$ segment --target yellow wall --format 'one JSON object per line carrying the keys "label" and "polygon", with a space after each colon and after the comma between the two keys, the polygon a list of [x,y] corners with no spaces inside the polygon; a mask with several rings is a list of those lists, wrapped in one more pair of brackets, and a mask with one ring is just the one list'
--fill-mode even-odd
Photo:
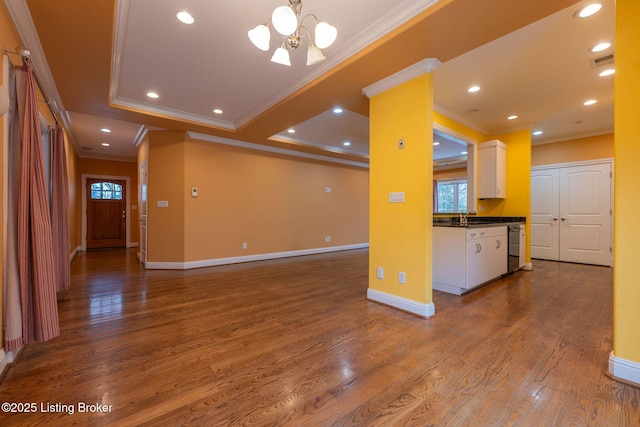
{"label": "yellow wall", "polygon": [[477,142],[487,141],[487,135],[481,133],[473,130],[437,112],[434,112],[434,122],[452,131],[462,135],[473,140]]}
{"label": "yellow wall", "polygon": [[517,216],[526,217],[526,229],[527,241],[526,260],[530,262],[530,196],[531,162],[531,133],[529,129],[520,131],[490,136],[490,140],[498,139],[507,145],[506,156],[506,194],[505,199],[487,199],[478,201],[478,210],[481,215],[492,216]]}
{"label": "yellow wall", "polygon": [[614,149],[615,153],[614,184],[614,344],[613,350],[615,356],[640,364],[640,312],[637,307],[640,302],[640,290],[637,267],[640,251],[640,222],[637,217],[640,210],[640,199],[638,195],[638,179],[640,163],[640,125],[638,121],[637,104],[640,97],[640,52],[637,46],[640,36],[640,2],[636,0],[616,0],[616,60],[614,120],[615,126]]}
{"label": "yellow wall", "polygon": [[77,185],[77,199],[75,213],[77,219],[75,225],[75,232],[79,240],[78,247],[82,242],[82,195],[82,175],[86,174],[108,176],[128,177],[130,185],[129,206],[130,211],[129,215],[130,239],[130,243],[137,243],[139,240],[138,216],[137,211],[131,209],[132,205],[137,205],[137,195],[138,182],[137,167],[136,163],[132,162],[112,161],[108,160],[85,158],[78,158],[75,177]]}
{"label": "yellow wall", "polygon": [[[432,274],[432,215],[433,107],[433,94],[432,73],[421,76],[371,97],[370,104],[370,226],[369,288],[378,291],[426,304],[432,304],[431,278]],[[405,192],[405,203],[388,203],[388,192]],[[398,274],[401,270],[406,273],[407,284],[398,284]],[[384,280],[376,279],[377,266],[384,267]],[[399,149],[397,141],[402,137],[405,141],[405,149]]]}
{"label": "yellow wall", "polygon": [[547,144],[533,145],[531,152],[531,162],[532,166],[536,166],[565,163],[585,161],[599,159],[609,159],[614,157],[614,138],[613,134],[607,134],[605,135],[595,136]]}
{"label": "yellow wall", "polygon": [[[185,160],[188,166],[185,171],[185,185],[183,189],[186,222],[185,227],[185,261],[191,261],[347,245],[368,242],[368,174],[366,170],[333,164],[316,162],[242,148],[190,140],[186,145]],[[190,193],[192,187],[198,188],[199,194],[196,199]],[[242,248],[242,242],[247,242],[247,250]],[[331,237],[331,242],[324,242],[327,236]],[[326,192],[328,186],[332,191]]]}

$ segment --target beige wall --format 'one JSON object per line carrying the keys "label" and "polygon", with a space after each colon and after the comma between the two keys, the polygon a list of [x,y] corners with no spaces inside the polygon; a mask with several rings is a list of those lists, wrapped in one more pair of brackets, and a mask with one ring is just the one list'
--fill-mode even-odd
{"label": "beige wall", "polygon": [[[184,262],[185,244],[184,236],[185,218],[184,204],[185,142],[186,134],[181,132],[153,131],[149,133],[148,156],[148,175],[147,262]],[[167,208],[157,208],[157,201],[165,201],[169,204]]]}
{"label": "beige wall", "polygon": [[536,166],[574,162],[613,158],[614,154],[614,138],[612,134],[598,136],[564,141],[555,143],[536,145],[532,146],[531,159],[532,166]]}
{"label": "beige wall", "polygon": [[77,203],[80,201],[81,192],[79,190],[80,186],[77,177],[78,158],[66,132],[64,134],[67,165],[67,170],[69,193],[69,205],[68,209],[69,225],[69,248],[71,253],[79,246],[81,246],[80,235],[78,232],[78,223],[80,223],[78,215]]}
{"label": "beige wall", "polygon": [[466,167],[460,168],[440,170],[434,170],[433,175],[434,180],[456,179],[467,179],[467,169]]}
{"label": "beige wall", "polygon": [[139,240],[138,216],[137,211],[132,209],[132,205],[137,205],[137,195],[138,181],[137,166],[135,162],[127,162],[85,158],[78,158],[75,170],[76,195],[75,224],[75,230],[77,242],[77,246],[81,246],[82,238],[82,174],[109,176],[129,177],[130,182],[129,209],[130,243],[137,243]]}
{"label": "beige wall", "polygon": [[[148,262],[186,262],[338,246],[368,242],[368,170],[362,169],[188,139],[184,133],[158,131],[149,133],[148,163],[149,183],[149,215]],[[169,201],[169,208],[157,208],[157,201]],[[192,187],[198,188],[198,198],[191,197]],[[325,242],[325,236],[331,236],[331,242]],[[241,248],[244,241],[248,249]]]}

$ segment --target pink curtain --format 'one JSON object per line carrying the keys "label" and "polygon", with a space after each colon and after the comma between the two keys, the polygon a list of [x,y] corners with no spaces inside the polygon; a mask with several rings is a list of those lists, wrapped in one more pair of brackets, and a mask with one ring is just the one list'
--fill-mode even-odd
{"label": "pink curtain", "polygon": [[45,182],[44,164],[36,92],[36,85],[31,63],[27,58],[25,62],[26,76],[26,88],[20,169],[20,190],[18,202],[18,233],[17,237],[18,263],[21,297],[23,340],[24,344],[34,341],[43,342],[59,335],[59,327],[56,292],[57,282],[48,198]]}
{"label": "pink curtain", "polygon": [[52,222],[52,236],[57,276],[57,290],[59,291],[68,289],[70,285],[69,236],[68,206],[69,202],[68,182],[64,132],[60,126],[57,124],[53,132],[51,144],[53,163],[52,179],[53,183],[52,192],[52,210],[51,214]]}

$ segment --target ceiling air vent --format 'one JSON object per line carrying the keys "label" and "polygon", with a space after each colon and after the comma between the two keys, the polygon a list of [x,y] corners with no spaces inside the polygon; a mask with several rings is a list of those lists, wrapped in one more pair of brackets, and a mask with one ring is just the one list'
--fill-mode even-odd
{"label": "ceiling air vent", "polygon": [[614,54],[612,53],[601,57],[593,58],[590,60],[592,69],[593,68],[597,68],[605,65],[609,65],[614,63]]}

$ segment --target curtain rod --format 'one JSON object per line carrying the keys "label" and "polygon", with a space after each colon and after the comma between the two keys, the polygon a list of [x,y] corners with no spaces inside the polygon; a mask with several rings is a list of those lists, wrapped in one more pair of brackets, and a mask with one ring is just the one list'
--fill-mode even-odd
{"label": "curtain rod", "polygon": [[[15,51],[10,51],[3,47],[3,53],[6,55],[11,54],[19,56],[24,60],[32,60],[30,57],[30,50],[23,46],[17,46]],[[55,125],[59,125],[55,112],[51,106],[50,102],[47,100],[41,100],[37,99],[38,102],[42,102],[46,104],[54,119]],[[41,93],[44,95],[45,93],[38,77],[34,70],[33,74],[35,78],[36,83]],[[21,66],[12,65],[15,69],[25,69]]]}

